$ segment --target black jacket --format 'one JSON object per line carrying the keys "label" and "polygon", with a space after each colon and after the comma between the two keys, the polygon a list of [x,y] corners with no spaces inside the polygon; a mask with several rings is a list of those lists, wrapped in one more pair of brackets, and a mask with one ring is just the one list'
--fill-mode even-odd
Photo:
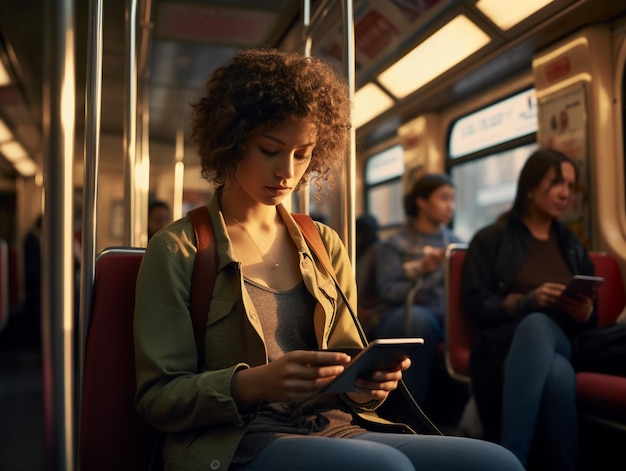
{"label": "black jacket", "polygon": [[[502,365],[509,348],[515,327],[523,316],[538,310],[531,306],[516,316],[507,315],[502,306],[503,300],[510,291],[526,255],[532,236],[526,226],[513,215],[504,221],[487,226],[476,233],[469,246],[464,265],[462,292],[463,302],[477,330],[477,336],[473,344],[470,365],[473,392],[488,439],[497,440],[499,435],[501,409]],[[594,267],[582,242],[566,227],[555,221],[554,227],[563,256],[572,273],[594,275]],[[596,326],[597,321],[596,310],[585,324],[579,324],[566,313],[557,311],[551,313],[567,335],[572,338],[580,332]]]}

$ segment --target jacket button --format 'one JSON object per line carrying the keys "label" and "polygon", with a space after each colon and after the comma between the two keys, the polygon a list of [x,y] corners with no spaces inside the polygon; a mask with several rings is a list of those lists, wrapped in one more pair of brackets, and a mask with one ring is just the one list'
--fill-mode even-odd
{"label": "jacket button", "polygon": [[250,316],[251,318],[256,320],[257,317],[255,311],[250,311]]}
{"label": "jacket button", "polygon": [[309,260],[307,259],[305,259],[304,261],[303,259],[302,266],[305,268],[307,268],[309,264]]}
{"label": "jacket button", "polygon": [[215,459],[211,461],[209,466],[211,470],[216,471],[221,468],[221,464],[220,460],[216,459]]}

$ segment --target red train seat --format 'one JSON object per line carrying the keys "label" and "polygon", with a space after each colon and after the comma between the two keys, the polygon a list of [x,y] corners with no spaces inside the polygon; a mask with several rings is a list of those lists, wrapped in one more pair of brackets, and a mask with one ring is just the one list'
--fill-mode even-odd
{"label": "red train seat", "polygon": [[156,431],[140,418],[135,409],[134,398],[136,386],[134,364],[133,331],[133,318],[136,278],[144,249],[116,248],[103,251],[96,260],[91,313],[86,320],[86,342],[80,410],[78,455],[81,469],[95,471],[148,469],[157,437]]}
{"label": "red train seat", "polygon": [[[445,271],[446,303],[446,352],[445,357],[447,370],[451,377],[464,382],[470,382],[469,363],[472,344],[475,332],[462,303],[461,296],[462,269],[467,249],[467,244],[452,244],[447,248]],[[577,374],[577,398],[582,415],[619,428],[626,427],[626,377],[622,377],[598,373],[581,372]],[[615,321],[626,304],[626,293],[618,264],[612,256],[603,252],[589,252],[590,258],[594,264],[596,275],[604,277],[605,281],[598,289],[598,301],[599,327]]]}
{"label": "red train seat", "polygon": [[598,299],[598,325],[603,326],[608,324],[614,322],[626,304],[626,294],[620,270],[616,260],[610,255],[604,252],[590,252],[589,254],[591,259],[594,264],[596,275],[604,277],[604,283],[597,289]]}
{"label": "red train seat", "polygon": [[577,398],[583,413],[588,415],[600,413],[612,414],[610,417],[611,422],[618,422],[626,423],[626,378],[624,377],[592,372],[578,372],[576,378],[576,386]]}
{"label": "red train seat", "polygon": [[445,278],[446,308],[446,326],[445,357],[446,367],[450,376],[457,380],[469,383],[470,379],[469,367],[471,347],[475,333],[474,328],[464,310],[461,298],[462,269],[467,249],[467,244],[450,244],[446,252]]}

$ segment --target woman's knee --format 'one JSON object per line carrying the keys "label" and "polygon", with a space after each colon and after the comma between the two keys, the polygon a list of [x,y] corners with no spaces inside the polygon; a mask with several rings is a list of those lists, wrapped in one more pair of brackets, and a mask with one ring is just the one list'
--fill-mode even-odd
{"label": "woman's knee", "polygon": [[575,394],[576,374],[572,364],[567,358],[557,353],[553,359],[544,391],[544,397],[548,399],[552,398],[552,402],[556,404],[560,401],[564,401],[569,400],[570,402],[575,400]]}
{"label": "woman's knee", "polygon": [[414,467],[406,455],[388,444],[349,439],[300,436],[286,436],[278,439],[266,446],[255,460],[246,465],[235,467],[236,470],[255,471],[270,469],[299,469],[305,471],[343,471],[347,469],[357,469],[365,471],[377,471],[382,469],[393,471],[415,471]]}
{"label": "woman's knee", "polygon": [[541,346],[551,346],[553,349],[562,351],[566,355],[569,348],[569,342],[565,334],[555,321],[547,315],[539,312],[526,315],[519,323],[515,329],[514,338],[514,342],[530,345]]}
{"label": "woman's knee", "polygon": [[539,312],[528,314],[528,315],[521,319],[516,329],[516,333],[522,333],[525,335],[532,335],[541,334],[552,329],[556,324],[550,317],[543,313]]}
{"label": "woman's knee", "polygon": [[416,441],[415,446],[411,448],[404,447],[400,449],[409,456],[417,468],[421,465],[426,469],[466,471],[522,471],[523,467],[517,458],[506,448],[494,443],[478,439],[458,437],[421,436]]}
{"label": "woman's knee", "polygon": [[372,443],[368,443],[367,445],[360,448],[352,457],[348,459],[349,463],[344,469],[352,469],[378,471],[378,470],[401,471],[415,471],[415,467],[407,456],[397,449],[384,444]]}
{"label": "woman's knee", "polygon": [[[504,470],[511,471],[524,469],[518,458],[509,450],[500,445],[490,442],[477,439],[473,440],[479,444],[474,446],[475,461],[476,467],[472,469],[484,471],[493,471]],[[471,455],[469,455],[470,460]]]}

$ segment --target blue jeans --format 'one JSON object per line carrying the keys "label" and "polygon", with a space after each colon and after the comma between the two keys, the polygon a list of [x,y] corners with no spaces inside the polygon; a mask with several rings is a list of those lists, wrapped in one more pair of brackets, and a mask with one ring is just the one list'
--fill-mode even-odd
{"label": "blue jeans", "polygon": [[468,438],[369,432],[351,439],[296,436],[288,436],[280,437],[265,447],[253,461],[244,466],[238,465],[233,470],[257,471],[278,470],[303,471],[344,471],[348,470],[371,471],[407,471],[422,470],[435,471],[439,470],[454,471],[522,471],[523,468],[517,459],[505,448],[489,442]]}
{"label": "blue jeans", "polygon": [[525,317],[516,328],[511,345],[504,364],[502,435],[501,443],[515,454],[525,466],[531,446],[536,446],[542,463],[547,469],[570,470],[576,469],[578,443],[578,428],[575,395],[575,373],[571,363],[572,349],[570,341],[559,326],[549,317],[542,313],[534,313]]}
{"label": "blue jeans", "polygon": [[416,305],[411,307],[410,318],[410,327],[407,332],[405,321],[405,307],[396,308],[385,313],[379,326],[375,333],[375,337],[380,338],[407,337],[422,337],[425,341],[423,346],[411,357],[412,365],[409,370],[405,371],[403,377],[408,388],[418,403],[423,405],[426,400],[428,392],[432,367],[439,343],[444,340],[444,328],[439,319],[431,310]]}

